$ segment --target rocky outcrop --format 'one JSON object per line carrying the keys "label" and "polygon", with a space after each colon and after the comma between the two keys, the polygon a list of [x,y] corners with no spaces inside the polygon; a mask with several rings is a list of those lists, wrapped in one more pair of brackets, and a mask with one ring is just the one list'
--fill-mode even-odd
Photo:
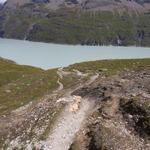
{"label": "rocky outcrop", "polygon": [[100,150],[98,149],[105,150],[128,150],[126,149],[135,150],[149,150],[150,146],[150,101],[150,85],[149,87],[150,82],[149,78],[150,72],[145,70],[138,70],[134,72],[128,71],[117,77],[102,79],[97,80],[96,83],[89,87],[88,86],[79,90],[74,93],[83,97],[88,97],[92,101],[96,101],[95,111],[92,114],[87,121],[87,125],[79,131],[77,135],[73,144],[71,145],[70,150]]}
{"label": "rocky outcrop", "polygon": [[4,31],[2,29],[0,32],[0,37],[3,38],[4,36]]}

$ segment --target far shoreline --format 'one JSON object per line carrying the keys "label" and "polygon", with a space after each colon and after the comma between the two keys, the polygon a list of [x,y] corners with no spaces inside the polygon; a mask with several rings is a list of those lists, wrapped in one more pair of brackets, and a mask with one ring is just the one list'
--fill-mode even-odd
{"label": "far shoreline", "polygon": [[135,47],[138,48],[149,48],[150,50],[150,47],[146,46],[142,46],[132,45],[123,46],[125,45],[88,45],[84,44],[86,45],[78,44],[72,44],[60,43],[56,43],[48,42],[38,41],[26,40],[22,39],[8,38],[4,38],[0,37],[0,40],[11,40],[25,42],[31,42],[37,44],[35,43],[44,44],[49,44],[57,46],[68,46],[73,47],[71,46],[75,47],[73,46],[89,47],[114,47],[129,48]]}

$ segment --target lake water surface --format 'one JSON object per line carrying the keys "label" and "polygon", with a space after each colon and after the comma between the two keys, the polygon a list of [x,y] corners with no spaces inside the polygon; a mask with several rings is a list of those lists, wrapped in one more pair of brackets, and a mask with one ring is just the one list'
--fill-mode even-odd
{"label": "lake water surface", "polygon": [[67,66],[71,64],[86,61],[96,60],[109,59],[120,59],[139,58],[150,58],[150,48],[136,47],[125,47],[103,46],[85,46],[75,45],[77,46],[66,45],[52,44],[37,42],[33,42],[17,40],[5,39],[0,39],[0,57],[2,57],[13,60],[18,63],[21,64],[34,66],[39,67],[46,69],[58,67],[62,67]]}

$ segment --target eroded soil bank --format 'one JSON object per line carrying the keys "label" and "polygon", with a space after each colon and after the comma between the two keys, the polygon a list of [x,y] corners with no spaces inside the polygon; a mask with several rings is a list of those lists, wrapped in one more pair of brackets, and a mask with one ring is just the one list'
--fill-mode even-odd
{"label": "eroded soil bank", "polygon": [[131,150],[150,150],[150,70],[148,69],[139,68],[135,71],[125,71],[121,73],[112,77],[99,78],[91,85],[78,90],[74,93],[83,97],[88,97],[91,101],[95,100],[96,104],[95,107],[95,111],[90,116],[87,120],[86,125],[77,134],[75,139],[70,148],[70,150]]}

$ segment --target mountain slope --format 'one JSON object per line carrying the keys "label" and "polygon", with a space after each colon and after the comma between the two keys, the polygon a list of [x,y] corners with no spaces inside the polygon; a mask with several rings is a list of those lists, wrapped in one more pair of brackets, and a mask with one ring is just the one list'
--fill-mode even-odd
{"label": "mountain slope", "polygon": [[8,0],[7,2],[0,11],[0,37],[13,38],[30,40],[34,41],[38,41],[58,43],[76,44],[99,45],[131,45],[150,46],[150,20],[149,5],[149,1],[123,1],[93,0],[83,1],[67,0],[63,0],[59,1],[53,0],[49,1],[35,0],[31,2],[23,0],[18,2],[17,0]]}
{"label": "mountain slope", "polygon": [[127,9],[133,11],[145,11],[149,9],[150,7],[150,2],[146,0],[147,1],[143,0],[58,0],[60,1],[56,0],[7,0],[7,4],[6,5],[10,7],[16,6],[17,7],[21,6],[28,3],[45,3],[49,9],[57,9],[64,6],[69,7],[77,7],[82,9],[95,10],[110,10],[117,9],[121,11],[123,10],[121,9]]}

